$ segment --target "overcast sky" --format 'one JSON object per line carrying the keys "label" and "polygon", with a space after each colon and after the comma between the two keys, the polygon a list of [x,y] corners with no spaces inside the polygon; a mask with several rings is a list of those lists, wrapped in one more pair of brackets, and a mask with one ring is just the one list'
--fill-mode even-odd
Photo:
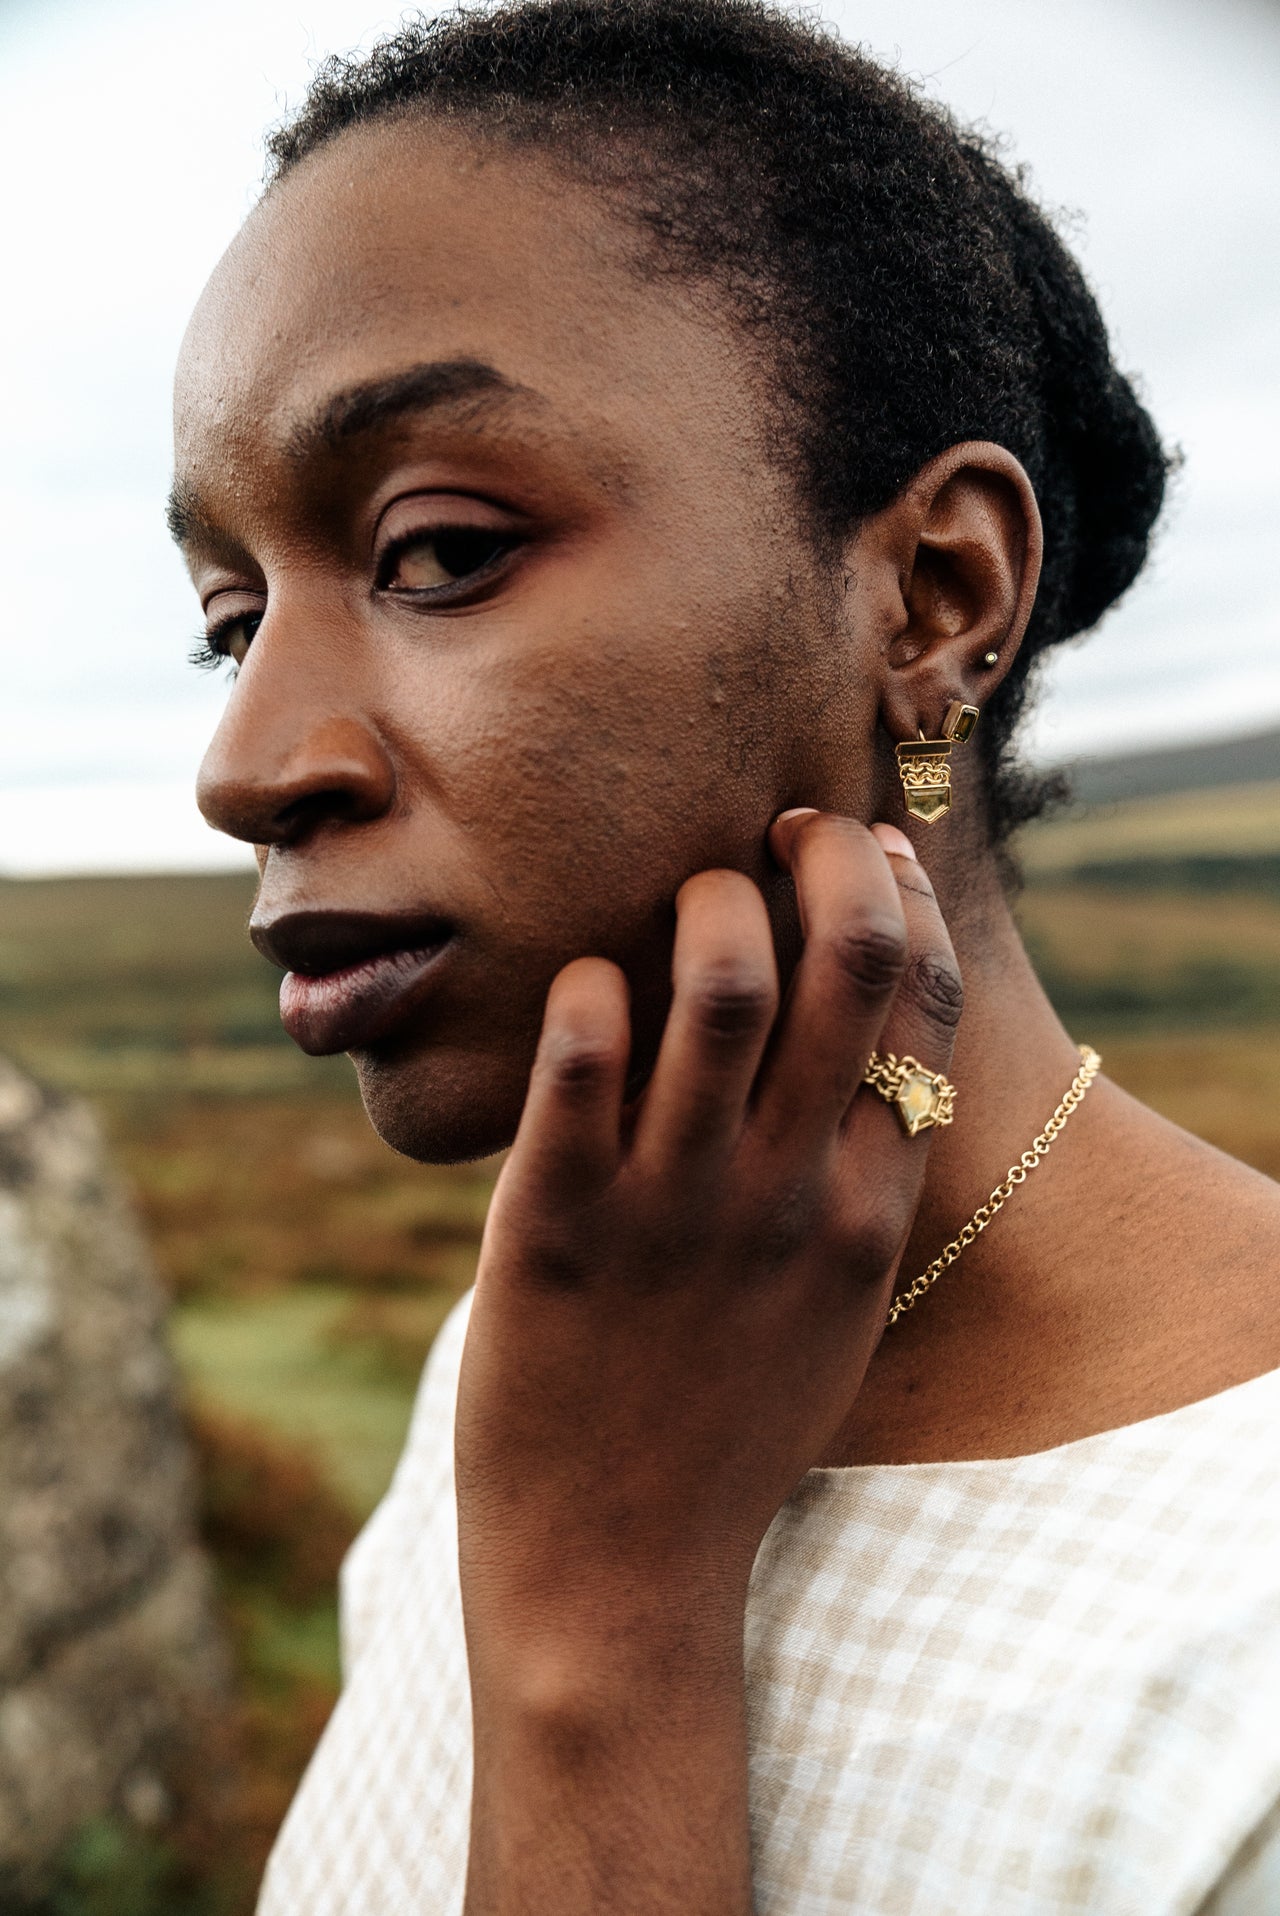
{"label": "overcast sky", "polygon": [[[242,863],[246,853],[206,831],[189,797],[195,769],[226,691],[185,664],[199,609],[161,524],[168,479],[171,371],[186,318],[208,272],[252,203],[261,172],[261,131],[299,97],[317,56],[368,41],[400,14],[343,0],[222,0],[215,6],[141,0],[0,0],[0,166],[6,294],[0,309],[5,384],[0,549],[4,666],[0,716],[0,872]],[[1161,548],[1149,574],[1097,636],[1059,661],[1033,736],[1039,756],[1229,733],[1280,720],[1280,622],[1273,579],[1280,506],[1280,218],[1280,7],[1253,0],[844,0],[821,10],[846,33],[916,75],[963,114],[1007,133],[1047,202],[1070,210],[1072,232],[1117,336],[1121,364],[1137,370],[1161,426],[1188,457]]]}

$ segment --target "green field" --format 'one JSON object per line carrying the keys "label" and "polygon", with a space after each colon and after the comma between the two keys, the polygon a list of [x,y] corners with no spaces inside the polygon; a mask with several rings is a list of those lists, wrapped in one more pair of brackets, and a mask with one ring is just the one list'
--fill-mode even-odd
{"label": "green field", "polygon": [[1026,835],[1022,850],[1024,866],[1033,880],[1051,873],[1126,864],[1140,859],[1147,862],[1149,884],[1168,876],[1168,866],[1195,857],[1220,860],[1227,872],[1236,859],[1254,858],[1280,868],[1280,780],[1202,790],[1187,790],[1100,805],[1049,821]]}
{"label": "green field", "polygon": [[[254,954],[243,932],[253,886],[238,875],[0,882],[0,1044],[41,1077],[93,1100],[144,1217],[172,1306],[172,1328],[201,1459],[206,1535],[215,1554],[241,1675],[239,1735],[245,1779],[238,1853],[246,1869],[179,1902],[171,1888],[111,1905],[123,1916],[235,1916],[251,1907],[249,1884],[337,1690],[334,1578],[343,1549],[386,1486],[405,1432],[417,1376],[438,1326],[472,1277],[494,1166],[428,1170],[397,1157],[369,1131],[345,1061],[307,1061],[281,1035],[276,1016],[276,975]],[[1109,1073],[1162,1111],[1275,1176],[1280,1176],[1280,1109],[1256,1098],[1258,1067],[1280,1064],[1280,783],[1111,805],[1034,830],[1024,846],[1029,879],[1018,910],[1030,948],[1071,1031],[1103,1048]],[[70,1916],[92,1916],[98,1905],[71,1899]]]}

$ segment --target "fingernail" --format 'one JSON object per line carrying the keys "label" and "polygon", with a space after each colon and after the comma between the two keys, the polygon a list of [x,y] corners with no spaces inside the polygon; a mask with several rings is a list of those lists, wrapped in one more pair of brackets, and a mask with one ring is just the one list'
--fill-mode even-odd
{"label": "fingernail", "polygon": [[890,824],[877,822],[869,828],[886,853],[906,858],[918,863],[917,853],[910,839],[898,828]]}
{"label": "fingernail", "polygon": [[801,806],[786,809],[773,819],[767,835],[769,846],[775,858],[784,870],[789,869],[789,855],[792,832],[790,828],[804,820],[818,815],[818,808]]}

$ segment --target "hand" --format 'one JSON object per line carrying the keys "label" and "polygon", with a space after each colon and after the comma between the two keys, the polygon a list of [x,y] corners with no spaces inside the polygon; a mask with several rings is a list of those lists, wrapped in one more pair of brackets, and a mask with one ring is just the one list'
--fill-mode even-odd
{"label": "hand", "polygon": [[[745,1869],[745,1733],[741,1731],[742,1626],[751,1562],[775,1512],[845,1419],[883,1328],[894,1275],[920,1197],[929,1134],[910,1140],[885,1101],[859,1086],[872,1048],[914,1053],[935,1071],[948,1069],[961,997],[955,957],[923,870],[852,820],[806,812],[776,821],[770,846],[796,883],[805,948],[781,1009],[771,931],[761,893],[739,872],[702,872],[678,896],[672,1004],[653,1074],[634,1112],[623,1109],[630,1036],[624,976],[604,960],[580,959],[554,980],[522,1122],[491,1207],[461,1375],[457,1422],[460,1565],[476,1715],[477,1775],[470,1911],[526,1906],[496,1899],[528,1842],[569,1843],[583,1877],[583,1909],[702,1909],[689,1884],[730,1820],[742,1839],[727,1871]],[[649,1823],[630,1837],[671,1862],[664,1774],[679,1774],[685,1824],[689,1788],[703,1788],[710,1825],[671,1880],[671,1900],[602,1901],[591,1874],[614,1837],[594,1827],[612,1799],[629,1825],[649,1802]],[[584,1749],[597,1751],[589,1814],[571,1786]],[[648,1750],[643,1776],[609,1734],[615,1720]],[[722,1868],[705,1907],[729,1910]],[[541,1804],[531,1823],[511,1798],[531,1793]],[[560,1857],[556,1908],[573,1910]]]}

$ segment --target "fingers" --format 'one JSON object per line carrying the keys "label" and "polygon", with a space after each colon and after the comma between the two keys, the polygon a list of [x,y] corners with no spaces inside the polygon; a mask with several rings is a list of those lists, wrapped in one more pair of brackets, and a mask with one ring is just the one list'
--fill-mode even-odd
{"label": "fingers", "polygon": [[702,871],[685,883],[677,897],[677,928],[673,960],[673,999],[657,1061],[637,1122],[631,1156],[642,1170],[685,1177],[720,1166],[736,1146],[753,1084],[778,1006],[778,982],[771,930],[763,897],[750,879],[732,870]]}
{"label": "fingers", "polygon": [[583,958],[570,963],[554,979],[547,1000],[542,1031],[513,1154],[552,1198],[582,1196],[607,1181],[616,1170],[620,1149],[620,1118],[629,1059],[630,1027],[627,985],[621,969],[601,958]]}
{"label": "fingers", "polygon": [[[877,1045],[880,1053],[914,1058],[930,1072],[948,1077],[964,995],[952,944],[928,878],[916,859],[895,853],[892,840],[902,837],[890,827],[875,827],[896,881],[907,931],[908,956]],[[857,1206],[859,1189],[873,1188],[882,1194],[880,1222],[889,1240],[905,1241],[919,1198],[934,1126],[909,1136],[897,1109],[870,1087],[860,1089],[850,1108],[841,1143],[841,1155],[858,1174],[841,1180],[846,1203]]]}
{"label": "fingers", "polygon": [[[720,1168],[736,1150],[749,1111],[754,1130],[801,1157],[858,1128],[878,1157],[894,1137],[905,1139],[895,1112],[871,1091],[858,1095],[872,1049],[913,1055],[933,1073],[948,1070],[961,1004],[959,969],[930,884],[904,836],[888,825],[872,829],[834,814],[785,814],[770,833],[775,854],[793,876],[806,943],[780,1016],[776,964],[766,906],[756,886],[738,871],[706,871],[688,880],[678,896],[671,1011],[627,1155],[640,1170],[684,1180]],[[515,1152],[524,1168],[564,1198],[589,1192],[614,1176],[622,1157],[621,1122],[630,1040],[626,983],[618,968],[601,959],[581,959],[562,970],[552,986]]]}
{"label": "fingers", "polygon": [[891,826],[874,826],[872,830],[887,853],[898,888],[907,934],[907,961],[881,1033],[878,1050],[914,1057],[932,1073],[948,1073],[963,1005],[963,987],[954,949],[929,879],[911,851],[907,856],[898,855],[894,841],[904,837]]}
{"label": "fingers", "polygon": [[774,825],[770,844],[795,881],[805,944],[761,1079],[756,1104],[757,1121],[769,1136],[812,1149],[829,1139],[845,1118],[910,960],[906,920],[893,870],[873,835],[858,822],[828,813],[786,815]]}

